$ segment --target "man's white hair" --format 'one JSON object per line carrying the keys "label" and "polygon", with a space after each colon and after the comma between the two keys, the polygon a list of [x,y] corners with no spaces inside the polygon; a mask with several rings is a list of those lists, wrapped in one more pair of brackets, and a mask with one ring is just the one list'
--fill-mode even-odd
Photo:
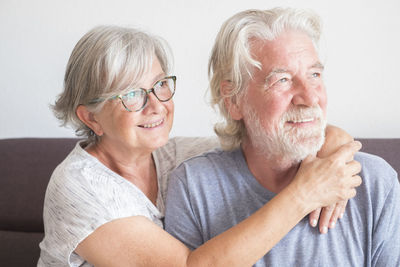
{"label": "man's white hair", "polygon": [[[261,69],[261,63],[253,58],[251,49],[253,42],[261,40],[273,40],[286,30],[295,30],[302,31],[308,35],[317,47],[321,32],[321,22],[319,16],[310,11],[291,8],[275,8],[268,10],[248,10],[236,14],[224,22],[218,34],[210,57],[208,69],[210,82],[211,100],[212,105],[217,106],[222,117],[223,121],[215,125],[214,129],[219,138],[224,149],[229,150],[236,148],[241,144],[242,140],[246,133],[246,130],[242,120],[238,121],[232,119],[229,114],[224,104],[224,99],[229,97],[234,104],[242,97],[245,90],[255,68]],[[221,93],[221,84],[225,81],[230,82],[229,91]]]}

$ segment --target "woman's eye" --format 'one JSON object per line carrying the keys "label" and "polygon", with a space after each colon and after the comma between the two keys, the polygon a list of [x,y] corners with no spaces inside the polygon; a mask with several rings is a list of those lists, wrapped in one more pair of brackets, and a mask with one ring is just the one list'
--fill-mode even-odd
{"label": "woman's eye", "polygon": [[280,83],[284,83],[289,81],[289,79],[287,78],[282,78],[277,81]]}
{"label": "woman's eye", "polygon": [[165,86],[165,84],[166,82],[162,80],[160,81],[158,81],[154,87],[156,88],[160,88],[164,86]]}
{"label": "woman's eye", "polygon": [[141,90],[134,90],[136,91],[132,91],[123,96],[126,99],[131,99],[135,98],[142,97],[143,94],[144,96],[144,92]]}
{"label": "woman's eye", "polygon": [[126,95],[127,98],[132,98],[136,96],[136,92],[132,91],[133,92],[130,92],[127,94]]}

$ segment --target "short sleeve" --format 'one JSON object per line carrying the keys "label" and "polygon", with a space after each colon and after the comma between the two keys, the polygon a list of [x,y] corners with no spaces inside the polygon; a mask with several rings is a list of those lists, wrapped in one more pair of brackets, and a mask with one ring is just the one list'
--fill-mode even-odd
{"label": "short sleeve", "polygon": [[384,200],[384,203],[378,218],[375,223],[375,227],[373,232],[372,257],[372,266],[400,266],[400,194],[400,186],[396,176],[393,180],[393,185]]}
{"label": "short sleeve", "polygon": [[192,209],[188,192],[187,186],[181,176],[184,176],[184,168],[182,164],[181,166],[171,173],[170,182],[168,187],[165,224],[165,230],[181,241],[189,248],[192,250],[200,246],[203,242],[202,235],[200,230],[201,228]]}
{"label": "short sleeve", "polygon": [[371,266],[377,266],[396,267],[400,266],[400,186],[397,173],[385,160],[377,156],[360,152],[355,155],[355,160],[359,161],[362,166],[362,170],[360,174],[363,180],[362,184],[357,190],[358,205],[360,210],[364,210],[363,221],[365,224],[363,233],[366,238],[365,245],[369,247],[367,258]]}
{"label": "short sleeve", "polygon": [[99,227],[104,224],[116,219],[139,215],[147,217],[162,228],[161,214],[139,189],[132,184],[105,167],[91,160],[83,159],[83,162],[78,159],[68,160],[57,167],[50,180],[46,193],[44,207],[45,239],[40,243],[41,253],[40,260],[46,266],[80,266],[85,261],[74,252],[79,243]]}

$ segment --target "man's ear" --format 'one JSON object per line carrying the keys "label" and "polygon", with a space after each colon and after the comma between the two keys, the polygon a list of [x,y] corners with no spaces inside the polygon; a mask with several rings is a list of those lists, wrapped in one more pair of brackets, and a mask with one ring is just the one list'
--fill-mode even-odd
{"label": "man's ear", "polygon": [[232,83],[229,81],[225,80],[221,82],[220,88],[221,92],[221,96],[223,97],[224,101],[225,108],[226,108],[232,119],[237,120],[241,120],[243,116],[236,100],[235,96],[228,97],[224,97],[230,95],[232,90]]}
{"label": "man's ear", "polygon": [[82,105],[79,105],[76,110],[76,114],[80,120],[94,132],[97,136],[101,136],[103,135],[103,131],[101,126],[97,120],[96,119],[93,113],[88,110],[86,106]]}

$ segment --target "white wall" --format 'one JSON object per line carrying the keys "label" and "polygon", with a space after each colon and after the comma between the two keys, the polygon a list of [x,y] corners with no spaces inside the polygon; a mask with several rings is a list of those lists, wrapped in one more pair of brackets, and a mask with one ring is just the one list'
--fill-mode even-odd
{"label": "white wall", "polygon": [[207,87],[207,62],[214,38],[223,21],[238,11],[251,8],[267,9],[277,6],[294,6],[314,9],[323,18],[325,36],[322,42],[326,48],[326,81],[329,98],[328,121],[345,129],[356,137],[400,137],[400,88],[399,84],[400,40],[400,0],[377,1],[361,0],[312,1],[254,0],[237,1],[233,0],[200,0],[196,1],[174,0],[169,1],[79,0],[0,0],[0,138],[19,137],[49,137],[74,136],[71,129],[60,128],[48,107],[61,91],[65,66],[74,45],[83,34],[97,24],[114,24],[138,27],[164,37],[171,45],[175,58],[175,73],[178,77],[178,86],[175,101],[176,106],[175,121],[172,135],[213,135],[212,125],[216,118],[212,109],[208,106],[205,91]]}

